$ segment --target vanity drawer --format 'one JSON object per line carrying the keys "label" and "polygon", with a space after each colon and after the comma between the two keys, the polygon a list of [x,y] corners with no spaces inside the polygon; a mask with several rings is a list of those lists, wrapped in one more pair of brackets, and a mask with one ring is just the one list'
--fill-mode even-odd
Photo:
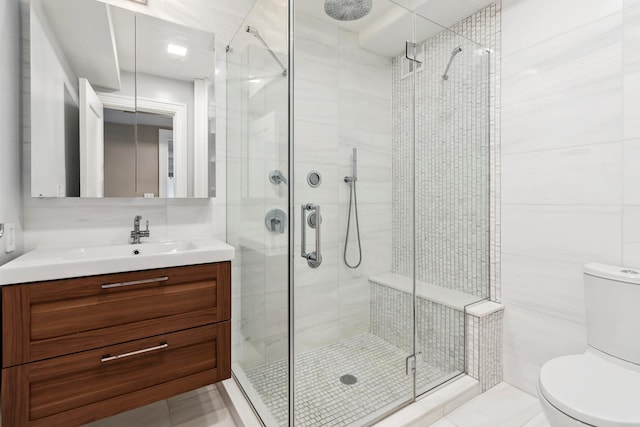
{"label": "vanity drawer", "polygon": [[52,359],[9,368],[2,370],[2,401],[9,403],[2,408],[3,424],[10,426],[74,426],[109,416],[230,378],[230,322],[227,321],[205,326]]}
{"label": "vanity drawer", "polygon": [[230,262],[132,272],[2,287],[3,333],[3,367],[11,366],[92,349],[209,324],[230,319]]}

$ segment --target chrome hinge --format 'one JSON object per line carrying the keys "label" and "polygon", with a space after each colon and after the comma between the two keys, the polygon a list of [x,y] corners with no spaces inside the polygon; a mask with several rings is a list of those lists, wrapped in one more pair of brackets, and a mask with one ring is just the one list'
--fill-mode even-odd
{"label": "chrome hinge", "polygon": [[423,353],[418,351],[416,354],[411,355],[406,358],[406,375],[411,375],[416,373],[418,368],[424,364]]}
{"label": "chrome hinge", "polygon": [[[418,47],[416,43],[408,41],[406,41],[405,50],[405,58],[409,60],[417,63],[420,64],[423,62],[419,60],[417,58],[417,51]],[[410,49],[412,53],[410,57]]]}

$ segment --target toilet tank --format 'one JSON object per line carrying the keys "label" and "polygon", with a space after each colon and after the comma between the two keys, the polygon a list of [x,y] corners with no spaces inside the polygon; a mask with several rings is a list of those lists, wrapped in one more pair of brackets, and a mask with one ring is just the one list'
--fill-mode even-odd
{"label": "toilet tank", "polygon": [[584,266],[584,275],[588,344],[593,347],[612,356],[640,365],[640,269],[635,269],[592,263]]}

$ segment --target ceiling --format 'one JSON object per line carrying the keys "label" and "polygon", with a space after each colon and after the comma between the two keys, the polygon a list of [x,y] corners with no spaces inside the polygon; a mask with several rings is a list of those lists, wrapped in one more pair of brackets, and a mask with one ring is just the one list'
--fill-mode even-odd
{"label": "ceiling", "polygon": [[[153,0],[148,7],[126,0],[40,0],[52,27],[77,74],[87,78],[98,86],[116,89],[120,86],[120,70],[134,71],[136,59],[138,71],[180,80],[208,77],[214,68],[214,32],[219,38],[218,42],[231,39],[257,0]],[[365,18],[350,22],[337,21],[324,14],[324,0],[296,0],[296,11],[358,34],[359,44],[363,49],[388,57],[396,56],[403,51],[405,41],[413,39],[413,16],[409,10],[429,19],[419,17],[416,21],[416,40],[423,40],[465,18],[491,3],[491,0],[373,0],[373,9]],[[134,20],[132,10],[146,13],[138,22],[138,58],[135,58]],[[181,58],[166,52],[169,43],[187,47],[187,55]],[[184,22],[190,27],[169,23],[164,20]],[[287,3],[283,0],[275,6],[285,8]],[[125,7],[129,10],[109,6],[105,3]]]}
{"label": "ceiling", "polygon": [[335,20],[324,13],[324,0],[296,0],[296,8],[297,12],[337,25],[341,28],[358,34],[360,47],[383,56],[392,57],[397,55],[404,50],[405,41],[413,40],[414,16],[412,12],[418,14],[415,23],[415,39],[421,41],[445,29],[471,15],[495,1],[489,0],[373,0],[373,7],[371,12],[366,16],[358,20],[350,22],[343,22]]}
{"label": "ceiling", "polygon": [[[77,76],[86,78],[95,86],[116,90],[121,89],[121,71],[144,73],[176,80],[189,81],[199,78],[210,78],[215,70],[215,37],[212,33],[187,27],[142,14],[136,15],[132,11],[111,6],[99,1],[83,0],[40,0],[33,3],[42,5],[46,20],[69,64]],[[170,43],[187,49],[186,55],[180,56],[169,53],[167,49]]]}

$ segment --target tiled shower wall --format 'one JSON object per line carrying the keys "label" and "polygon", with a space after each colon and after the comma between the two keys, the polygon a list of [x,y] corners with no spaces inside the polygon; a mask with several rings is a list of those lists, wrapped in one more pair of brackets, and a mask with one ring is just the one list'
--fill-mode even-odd
{"label": "tiled shower wall", "polygon": [[[369,276],[391,271],[391,59],[368,52],[359,47],[357,34],[341,29],[337,25],[297,13],[295,53],[295,205],[314,203],[322,207],[322,266],[312,270],[300,256],[299,229],[294,230],[298,239],[295,251],[295,275],[296,351],[300,353],[369,331]],[[269,171],[276,169],[287,172],[287,136],[286,121],[287,93],[286,78],[278,77],[272,58],[262,52],[247,52],[254,74],[271,76],[269,83],[263,86],[253,83],[241,95],[230,97],[229,114],[230,128],[254,133],[251,138],[230,132],[228,158],[229,169],[228,218],[229,242],[240,250],[234,264],[234,341],[234,360],[246,369],[287,357],[287,235],[267,231],[264,222],[265,213],[272,208],[287,210],[287,185],[273,185],[268,178]],[[363,256],[362,266],[354,270],[348,269],[342,260],[347,223],[349,188],[342,178],[351,174],[352,150],[358,148],[358,203]],[[282,25],[266,25],[255,7],[247,22],[267,36],[267,41],[286,64],[286,46],[271,38]],[[322,183],[317,189],[307,185],[307,174],[314,169],[322,175]],[[348,256],[352,264],[357,257],[355,233],[352,223]],[[308,228],[308,250],[313,246],[313,230]],[[284,117],[285,127],[271,125],[274,116],[279,124]],[[235,43],[231,43],[236,56],[242,49]],[[237,105],[239,97],[248,99],[245,106]],[[254,145],[240,153],[241,147],[250,143]],[[264,55],[264,62],[252,63]],[[253,38],[254,49],[261,49]]]}
{"label": "tiled shower wall", "polygon": [[[296,204],[320,203],[323,217],[322,244],[323,265],[314,270],[299,256],[295,257],[296,315],[296,348],[299,352],[332,344],[339,340],[367,332],[369,327],[369,276],[391,270],[391,114],[391,59],[366,51],[359,46],[358,34],[340,28],[335,24],[298,14],[296,20],[295,128]],[[349,187],[342,178],[352,174],[352,148],[358,149],[358,170],[357,193],[363,258],[361,266],[354,270],[347,268],[343,260],[344,241],[347,227]],[[319,188],[311,188],[305,180],[311,169],[322,173],[323,181]],[[357,243],[352,221],[348,254],[350,262],[355,264]]]}
{"label": "tiled shower wall", "polygon": [[[430,367],[438,369],[442,373],[447,374],[457,371],[464,371],[465,367],[465,338],[464,312],[422,297],[418,296],[416,300],[416,321],[417,325],[416,352],[422,352],[423,359]],[[376,282],[371,280],[371,333],[394,345],[408,355],[413,353],[414,338],[413,333],[413,295],[409,293]]]}
{"label": "tiled shower wall", "polygon": [[[418,57],[423,63],[415,67],[403,56],[393,59],[393,136],[393,273],[412,276],[414,231],[416,240],[416,279],[478,296],[499,300],[499,193],[495,190],[499,187],[498,162],[499,158],[498,107],[500,39],[500,3],[495,3],[450,28],[454,32],[442,32],[418,44]],[[441,78],[453,51],[458,45],[463,49],[452,62],[448,81]],[[413,180],[415,174],[415,231],[406,214],[413,210]],[[490,54],[464,37],[490,49]],[[415,111],[405,106],[412,106],[415,98]],[[415,148],[413,143],[415,119]]]}

